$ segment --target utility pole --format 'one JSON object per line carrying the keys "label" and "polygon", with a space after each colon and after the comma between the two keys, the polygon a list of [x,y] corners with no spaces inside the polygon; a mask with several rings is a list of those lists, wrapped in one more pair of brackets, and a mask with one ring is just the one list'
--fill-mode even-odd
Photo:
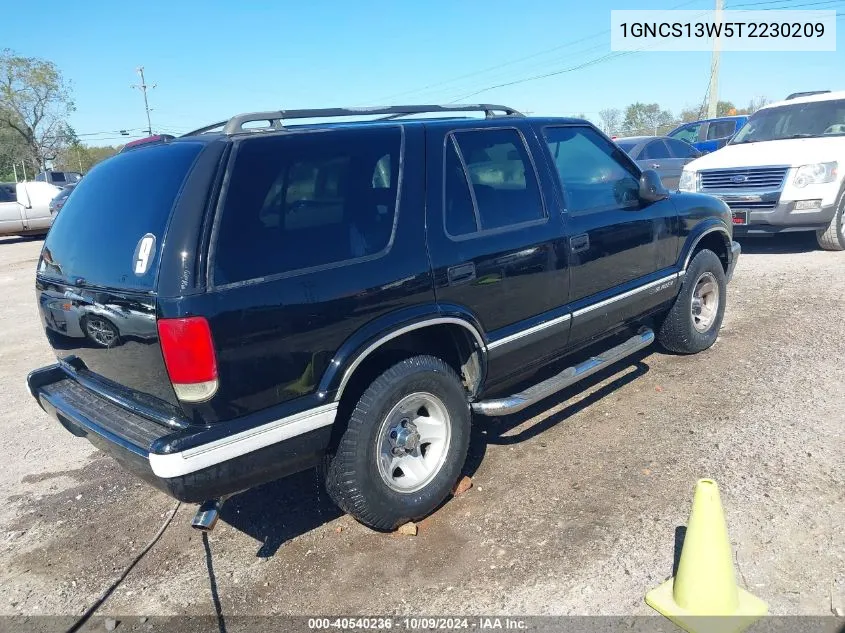
{"label": "utility pole", "polygon": [[150,118],[150,110],[147,95],[147,90],[155,88],[156,84],[149,86],[145,84],[144,67],[142,66],[136,69],[140,77],[141,82],[140,85],[133,85],[132,88],[138,89],[142,92],[144,100],[147,121],[148,125],[147,130],[147,135],[152,135],[152,132]]}
{"label": "utility pole", "polygon": [[[715,37],[713,41],[713,47],[711,63],[711,73],[708,93],[709,97],[707,114],[708,118],[715,118],[718,114],[717,110],[718,104],[718,84],[720,60],[720,37]],[[716,0],[715,13],[715,24],[721,24],[724,7],[724,0]]]}

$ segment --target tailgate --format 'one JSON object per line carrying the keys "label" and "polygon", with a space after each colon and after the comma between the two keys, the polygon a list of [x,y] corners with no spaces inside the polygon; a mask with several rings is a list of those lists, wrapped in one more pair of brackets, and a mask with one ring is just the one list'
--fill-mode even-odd
{"label": "tailgate", "polygon": [[37,271],[36,292],[42,323],[58,358],[82,373],[87,384],[95,385],[98,391],[119,394],[122,400],[130,399],[161,412],[182,413],[167,373],[158,338],[156,315],[159,265],[170,219],[185,182],[204,146],[195,142],[176,142],[131,150],[111,158],[96,166],[76,187],[55,220],[42,249]]}

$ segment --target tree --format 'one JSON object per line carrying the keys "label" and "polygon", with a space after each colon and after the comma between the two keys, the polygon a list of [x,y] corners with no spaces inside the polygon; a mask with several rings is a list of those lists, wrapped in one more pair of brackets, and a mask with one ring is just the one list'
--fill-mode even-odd
{"label": "tree", "polygon": [[612,134],[619,131],[622,119],[622,114],[620,110],[616,108],[607,108],[599,111],[599,115],[602,130],[607,134]]}
{"label": "tree", "polygon": [[638,102],[630,105],[626,108],[623,126],[626,134],[633,135],[646,135],[666,133],[674,126],[674,117],[670,111],[661,109],[658,103],[646,104]]}
{"label": "tree", "polygon": [[747,108],[741,113],[746,114],[752,114],[764,106],[771,102],[767,97],[763,96],[759,96],[751,99]]}
{"label": "tree", "polygon": [[735,106],[732,102],[728,101],[718,101],[717,106],[717,116],[728,116],[737,114],[737,110]]}
{"label": "tree", "polygon": [[53,165],[57,170],[68,171],[79,171],[84,174],[100,162],[114,155],[118,152],[118,148],[111,146],[85,146],[79,143],[75,143],[59,150]]}
{"label": "tree", "polygon": [[74,109],[70,88],[55,65],[51,62],[42,59],[17,56],[9,49],[4,49],[0,55],[0,129],[6,130],[21,141],[25,154],[21,159],[29,163],[31,168],[42,167],[63,147],[75,139],[74,132],[67,122],[67,118]]}

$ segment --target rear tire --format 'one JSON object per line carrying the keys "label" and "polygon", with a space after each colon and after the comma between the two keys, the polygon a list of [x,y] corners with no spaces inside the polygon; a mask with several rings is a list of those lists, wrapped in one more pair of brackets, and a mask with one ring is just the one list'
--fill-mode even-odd
{"label": "rear tire", "polygon": [[375,379],[359,398],[335,453],[328,461],[326,472],[326,489],[335,503],[362,523],[376,529],[390,530],[410,520],[420,519],[433,511],[447,498],[460,474],[466,458],[470,434],[470,409],[462,383],[452,368],[439,358],[423,355],[409,358],[392,366]]}
{"label": "rear tire", "polygon": [[840,251],[845,250],[845,190],[840,196],[836,213],[827,228],[822,230],[817,231],[816,235],[818,244],[823,250],[834,251]]}
{"label": "rear tire", "polygon": [[693,258],[686,271],[680,291],[659,330],[657,337],[661,345],[668,350],[682,354],[692,354],[700,352],[712,346],[716,340],[724,315],[727,282],[723,264],[714,252],[703,248]]}

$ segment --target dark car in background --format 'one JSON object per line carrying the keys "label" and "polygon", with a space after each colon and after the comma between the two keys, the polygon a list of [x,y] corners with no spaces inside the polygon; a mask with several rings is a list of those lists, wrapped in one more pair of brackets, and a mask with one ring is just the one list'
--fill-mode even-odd
{"label": "dark car in background", "polygon": [[667,137],[651,136],[640,136],[616,139],[616,144],[632,158],[641,169],[650,169],[656,171],[660,176],[664,186],[671,190],[677,190],[684,165],[701,156],[702,152],[686,142]]}
{"label": "dark car in background", "polygon": [[733,135],[741,129],[748,119],[749,115],[734,115],[696,121],[684,124],[669,132],[666,136],[689,143],[699,150],[705,153],[711,152],[724,147]]}
{"label": "dark car in background", "polygon": [[49,207],[50,213],[54,215],[59,212],[76,186],[76,183],[65,186],[50,202]]}

